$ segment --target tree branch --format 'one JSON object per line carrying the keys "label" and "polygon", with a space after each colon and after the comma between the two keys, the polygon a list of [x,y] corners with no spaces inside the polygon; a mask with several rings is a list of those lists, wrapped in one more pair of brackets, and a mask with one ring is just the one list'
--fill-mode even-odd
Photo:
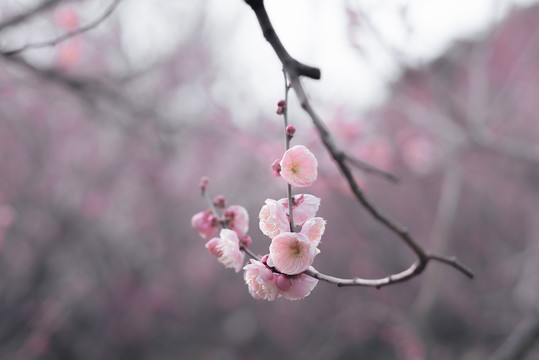
{"label": "tree branch", "polygon": [[43,48],[45,47],[54,46],[70,38],[93,29],[103,22],[107,18],[112,14],[122,0],[114,0],[101,16],[96,19],[85,26],[79,28],[70,32],[68,32],[54,39],[46,41],[29,44],[17,49],[5,51],[1,52],[7,56],[12,56],[20,53],[26,50],[31,49]]}
{"label": "tree branch", "polygon": [[290,56],[278,37],[269,19],[263,0],[245,0],[246,3],[252,8],[256,15],[265,39],[270,43],[290,77],[299,76],[304,76],[315,79],[320,79],[321,75],[320,69],[302,64]]}
{"label": "tree branch", "polygon": [[30,9],[5,21],[0,24],[0,31],[5,29],[19,24],[36,15],[41,12],[46,10],[51,7],[62,1],[63,0],[45,0],[37,5],[32,9]]}
{"label": "tree branch", "polygon": [[426,267],[430,260],[438,261],[453,267],[472,279],[474,274],[454,258],[428,253],[409,233],[407,228],[401,225],[377,208],[365,195],[357,183],[346,161],[346,154],[337,147],[330,133],[310,103],[300,80],[301,75],[317,79],[320,77],[313,77],[311,72],[305,72],[305,66],[291,58],[275,32],[265,9],[263,0],[245,0],[255,13],[265,38],[272,46],[289,76],[291,86],[294,90],[303,109],[310,117],[318,133],[323,144],[331,155],[356,198],[374,218],[398,236],[414,252],[418,260],[407,269],[399,273],[380,279],[373,280],[356,278],[352,279],[342,279],[307,270],[305,273],[318,279],[341,286],[368,286],[377,288],[399,282],[405,281],[421,273]]}

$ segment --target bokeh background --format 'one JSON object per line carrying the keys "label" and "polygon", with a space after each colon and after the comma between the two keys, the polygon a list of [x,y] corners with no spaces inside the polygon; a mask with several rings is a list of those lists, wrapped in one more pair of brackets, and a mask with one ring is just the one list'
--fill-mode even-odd
{"label": "bokeh background", "polygon": [[[30,359],[155,360],[190,359],[224,360],[245,359],[488,359],[521,324],[539,318],[539,109],[539,6],[530,1],[301,1],[267,0],[268,10],[284,43],[299,60],[322,68],[322,81],[305,81],[313,103],[344,150],[400,177],[398,185],[358,171],[356,175],[370,199],[401,223],[428,249],[457,257],[476,272],[474,281],[444,265],[432,263],[422,275],[405,283],[381,289],[339,288],[322,282],[304,301],[256,301],[249,295],[242,276],[216,262],[191,226],[191,215],[206,208],[197,188],[201,175],[211,177],[209,191],[249,210],[253,252],[265,254],[270,243],[257,227],[257,215],[266,198],[284,198],[285,183],[271,174],[270,164],[283,153],[282,120],[275,112],[277,101],[285,96],[281,66],[260,32],[252,11],[240,0],[160,1],[122,0],[97,27],[58,44],[9,53],[26,45],[48,41],[99,19],[115,2],[102,0],[57,1],[3,0],[0,11],[0,359]],[[322,272],[342,277],[381,277],[406,268],[415,258],[396,236],[374,221],[353,197],[291,93],[290,117],[298,132],[293,142],[309,146],[320,161],[319,180],[307,191],[323,200],[318,214],[329,221],[314,266]],[[538,349],[527,352],[525,359],[539,358]]]}

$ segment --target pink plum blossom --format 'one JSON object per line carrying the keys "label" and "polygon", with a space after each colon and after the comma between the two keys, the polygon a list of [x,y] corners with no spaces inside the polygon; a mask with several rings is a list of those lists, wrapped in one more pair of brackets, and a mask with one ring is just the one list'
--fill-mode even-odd
{"label": "pink plum blossom", "polygon": [[196,228],[199,233],[199,235],[206,239],[210,238],[212,236],[217,232],[219,223],[218,219],[212,214],[210,210],[205,210],[207,211],[200,212],[194,215],[191,220],[191,223],[194,228]]}
{"label": "pink plum blossom", "polygon": [[227,229],[222,229],[219,238],[214,238],[207,242],[205,246],[209,251],[213,255],[227,268],[234,268],[236,272],[240,271],[242,267],[244,258],[244,254],[240,249],[240,244],[238,236],[234,231]]}
{"label": "pink plum blossom", "polygon": [[304,235],[316,246],[318,246],[321,240],[321,238],[324,233],[326,224],[326,220],[320,217],[316,217],[309,220],[303,224],[302,228],[300,233]]}
{"label": "pink plum blossom", "polygon": [[317,284],[318,280],[310,276],[304,274],[300,274],[295,276],[289,277],[288,281],[290,284],[289,288],[285,290],[281,288],[280,295],[286,299],[291,300],[299,300],[304,298],[309,295],[314,288]]}
{"label": "pink plum blossom", "polygon": [[225,212],[224,216],[226,221],[227,227],[231,230],[235,231],[239,236],[244,236],[248,232],[249,218],[247,210],[243,207],[238,205],[231,205]]}
{"label": "pink plum blossom", "polygon": [[[294,196],[293,199],[292,209],[294,222],[297,225],[301,225],[306,221],[313,218],[316,214],[320,205],[320,198],[314,196],[309,194],[300,194]],[[288,215],[288,198],[279,199],[279,203],[281,203],[285,209],[285,210]]]}
{"label": "pink plum blossom", "polygon": [[279,295],[279,288],[277,284],[277,277],[268,267],[261,262],[256,260],[250,260],[250,263],[244,266],[244,280],[248,286],[249,292],[255,299],[261,299],[271,301],[276,299]]}
{"label": "pink plum blossom", "polygon": [[304,234],[287,232],[274,237],[270,246],[270,257],[272,262],[279,271],[285,274],[290,275],[298,274],[306,270],[312,263],[317,253],[319,252],[315,245]]}
{"label": "pink plum blossom", "polygon": [[317,179],[317,170],[318,162],[312,153],[303,145],[296,145],[286,151],[280,163],[281,169],[281,177],[287,181],[290,185],[298,187],[306,187],[311,185]]}
{"label": "pink plum blossom", "polygon": [[280,159],[276,159],[272,164],[271,169],[272,167],[272,172],[275,177],[280,177],[280,173],[281,169],[280,164]]}
{"label": "pink plum blossom", "polygon": [[290,231],[289,221],[284,208],[280,203],[275,200],[271,199],[266,199],[265,204],[260,211],[259,216],[259,225],[262,232],[267,236],[273,238],[281,233]]}

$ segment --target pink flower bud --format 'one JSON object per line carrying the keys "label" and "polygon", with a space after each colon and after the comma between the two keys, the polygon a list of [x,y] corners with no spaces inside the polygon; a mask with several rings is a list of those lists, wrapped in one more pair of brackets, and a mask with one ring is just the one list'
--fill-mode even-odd
{"label": "pink flower bud", "polygon": [[269,259],[269,254],[267,254],[263,256],[260,261],[264,264],[267,265],[268,257]]}
{"label": "pink flower bud", "polygon": [[272,167],[272,171],[274,176],[276,177],[280,177],[281,166],[280,163],[280,159],[277,159],[273,162]]}
{"label": "pink flower bud", "polygon": [[211,226],[213,227],[217,227],[219,224],[219,219],[214,215],[212,214],[208,216],[208,220]]}
{"label": "pink flower bud", "polygon": [[253,242],[250,236],[246,235],[240,238],[240,240],[241,244],[245,247],[247,248],[251,246]]}
{"label": "pink flower bud", "polygon": [[276,281],[278,288],[282,291],[287,291],[292,287],[292,283],[290,279],[291,278],[287,276],[282,274],[280,274],[276,276]]}
{"label": "pink flower bud", "polygon": [[226,205],[226,200],[224,196],[220,195],[216,196],[215,196],[213,200],[214,205],[218,208],[224,208]]}
{"label": "pink flower bud", "polygon": [[209,182],[209,177],[205,176],[204,176],[200,179],[199,186],[199,187],[203,192],[206,191],[207,186]]}
{"label": "pink flower bud", "polygon": [[294,126],[292,125],[288,125],[286,128],[286,134],[291,137],[294,136],[296,130]]}
{"label": "pink flower bud", "polygon": [[276,113],[279,115],[283,114],[285,107],[286,109],[286,104],[285,100],[280,100],[277,105],[278,105],[278,107]]}
{"label": "pink flower bud", "polygon": [[234,213],[231,209],[227,209],[224,213],[224,217],[226,220],[230,220],[234,218]]}

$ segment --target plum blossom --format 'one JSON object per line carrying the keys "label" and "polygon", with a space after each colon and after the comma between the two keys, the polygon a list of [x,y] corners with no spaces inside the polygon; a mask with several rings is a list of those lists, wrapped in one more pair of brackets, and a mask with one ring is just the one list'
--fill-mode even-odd
{"label": "plum blossom", "polygon": [[238,205],[232,205],[225,211],[224,215],[227,227],[231,230],[235,231],[239,236],[244,236],[248,232],[249,218],[247,210],[243,207]]}
{"label": "plum blossom", "polygon": [[280,176],[292,186],[301,187],[306,187],[311,185],[317,179],[317,170],[318,162],[312,153],[303,145],[297,145],[285,151],[280,163],[281,169]]}
{"label": "plum blossom", "polygon": [[[250,293],[255,299],[274,300],[279,297],[283,297],[290,300],[298,300],[308,296],[317,284],[318,280],[307,275],[301,274],[292,276],[283,274],[274,273],[270,267],[271,258],[266,255],[259,261],[250,259],[250,263],[244,266],[244,278]],[[267,266],[265,263],[266,259],[268,262]],[[314,270],[312,267],[309,268]]]}
{"label": "plum blossom", "polygon": [[[316,214],[320,205],[320,198],[314,196],[309,194],[300,194],[293,197],[292,206],[292,210],[294,222],[297,225],[301,225],[306,221],[313,218]],[[288,198],[279,199],[279,203],[281,203],[285,209],[285,210],[288,215]]]}
{"label": "plum blossom", "polygon": [[249,264],[244,266],[244,280],[248,286],[249,292],[255,299],[260,299],[272,301],[276,299],[279,295],[279,288],[277,284],[277,276],[266,265],[259,261],[251,259]]}
{"label": "plum blossom", "polygon": [[305,222],[302,228],[300,233],[306,236],[314,245],[314,246],[318,246],[321,240],[321,238],[325,231],[326,220],[320,217],[315,217]]}
{"label": "plum blossom", "polygon": [[286,299],[291,300],[299,300],[304,298],[309,295],[314,288],[317,284],[318,280],[310,276],[303,274],[299,274],[288,278],[289,285],[288,289],[284,289],[280,288],[280,295]]}
{"label": "plum blossom", "polygon": [[213,255],[227,268],[234,268],[236,272],[240,271],[242,267],[244,258],[244,254],[240,249],[240,242],[238,236],[234,231],[227,229],[222,229],[219,238],[214,238],[207,242],[205,246],[209,251]]}
{"label": "plum blossom", "polygon": [[212,236],[217,232],[219,223],[218,219],[210,212],[212,211],[208,209],[208,210],[200,212],[194,215],[191,220],[192,227],[196,228],[200,236],[206,239],[210,238]]}
{"label": "plum blossom", "polygon": [[285,274],[290,275],[298,274],[306,270],[312,263],[315,257],[319,251],[314,243],[309,240],[304,234],[299,233],[285,232],[273,238],[270,247],[270,254],[271,262],[275,265],[276,269]]}
{"label": "plum blossom", "polygon": [[265,204],[260,211],[259,216],[259,225],[262,232],[267,236],[273,238],[278,235],[284,232],[290,231],[290,227],[288,218],[286,214],[285,209],[280,203],[275,200],[271,199],[266,199]]}

